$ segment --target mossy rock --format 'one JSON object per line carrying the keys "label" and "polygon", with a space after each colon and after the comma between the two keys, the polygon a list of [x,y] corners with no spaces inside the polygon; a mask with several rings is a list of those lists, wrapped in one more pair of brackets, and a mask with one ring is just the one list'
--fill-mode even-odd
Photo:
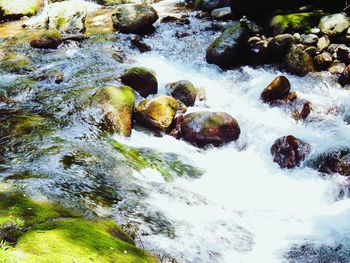
{"label": "mossy rock", "polygon": [[102,5],[108,6],[112,6],[124,4],[132,3],[132,0],[99,0],[98,3]]}
{"label": "mossy rock", "polygon": [[132,90],[129,86],[105,86],[94,94],[92,98],[92,103],[96,104],[97,106],[101,107],[104,112],[105,116],[102,124],[103,126],[103,130],[110,132],[115,132],[122,135],[126,136],[130,136],[132,128],[132,116],[134,108],[135,102],[135,98],[134,94]]}
{"label": "mossy rock", "polygon": [[285,58],[284,64],[284,68],[289,72],[296,75],[303,76],[310,72],[311,72],[315,70],[314,61],[311,55],[304,51],[304,47],[301,45],[293,45],[290,49]]}
{"label": "mossy rock", "polygon": [[32,47],[37,48],[47,48],[56,49],[62,42],[62,40],[61,35],[59,31],[55,29],[50,29],[43,32],[41,32],[37,34],[31,39],[30,44]]}
{"label": "mossy rock", "polygon": [[139,93],[141,96],[146,97],[151,94],[156,94],[158,91],[158,83],[155,74],[152,70],[142,67],[134,67],[124,72],[121,77],[121,80],[124,84],[129,86]]}
{"label": "mossy rock", "polygon": [[124,33],[136,33],[141,32],[150,28],[158,19],[158,15],[156,11],[152,6],[136,4],[137,5],[124,5],[119,7],[115,9],[115,11],[112,16],[112,19],[114,27],[117,30]]}
{"label": "mossy rock", "polygon": [[162,96],[152,99],[146,99],[142,101],[138,105],[135,110],[135,117],[138,123],[147,127],[152,128],[158,130],[164,131],[169,128],[172,123],[179,106],[179,102],[175,98],[168,96]]}
{"label": "mossy rock", "polygon": [[44,5],[44,1],[42,0],[0,0],[0,20],[2,20],[6,19],[7,20],[18,19],[23,16],[31,16],[36,14]]}
{"label": "mossy rock", "polygon": [[303,13],[297,13],[282,15],[277,15],[273,17],[270,23],[270,27],[273,34],[275,35],[287,33],[310,33],[310,31],[313,27],[317,26],[321,16],[321,14],[316,12],[305,12]]}
{"label": "mossy rock", "polygon": [[223,68],[227,68],[240,65],[245,52],[244,45],[249,36],[249,32],[246,27],[240,24],[236,24],[228,28],[217,38],[211,43],[206,52],[206,58],[207,62],[211,64],[215,64]]}
{"label": "mossy rock", "polygon": [[89,220],[82,218],[77,214],[58,205],[46,202],[37,202],[27,198],[24,194],[14,190],[5,188],[0,190],[0,233],[9,222],[16,226],[18,230],[15,234],[17,239],[14,247],[10,247],[3,242],[0,251],[0,262],[20,263],[75,262],[126,262],[156,262],[156,259],[146,252],[134,246],[132,239],[117,226],[112,220],[102,219]]}
{"label": "mossy rock", "polygon": [[193,106],[195,102],[197,93],[195,88],[193,84],[190,81],[186,80],[182,80],[175,82],[171,83],[168,85],[171,92],[171,96],[179,100],[185,104],[187,106]]}
{"label": "mossy rock", "polygon": [[15,73],[20,73],[27,72],[32,70],[31,65],[31,61],[27,56],[20,54],[12,53],[8,53],[3,57],[1,58],[0,65],[0,70],[2,70]]}

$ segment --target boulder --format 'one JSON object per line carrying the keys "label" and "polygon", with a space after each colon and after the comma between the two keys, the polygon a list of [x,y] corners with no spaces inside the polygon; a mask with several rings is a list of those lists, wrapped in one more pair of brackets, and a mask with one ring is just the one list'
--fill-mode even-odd
{"label": "boulder", "polygon": [[271,153],[273,157],[273,161],[277,163],[282,168],[294,168],[300,165],[300,164],[311,151],[311,146],[304,142],[291,135],[290,135],[279,138],[275,141],[270,149]]}
{"label": "boulder", "polygon": [[68,34],[84,33],[86,29],[85,24],[88,9],[86,4],[80,2],[84,1],[78,1],[70,0],[68,1],[58,2],[50,4],[47,15],[46,27],[52,29],[56,29],[63,33]]}
{"label": "boulder", "polygon": [[151,94],[156,94],[158,91],[158,83],[156,78],[154,72],[146,68],[142,67],[134,67],[124,72],[121,77],[121,81],[126,85],[130,86],[131,87],[141,95],[141,96],[146,97]]}
{"label": "boulder", "polygon": [[179,102],[175,99],[169,96],[162,96],[152,99],[146,99],[142,101],[138,105],[135,110],[135,117],[138,123],[150,128],[163,131],[167,130],[172,123],[176,113],[179,107]]}
{"label": "boulder", "polygon": [[112,19],[114,28],[119,31],[125,33],[138,33],[146,30],[152,27],[153,24],[158,20],[158,16],[156,10],[152,7],[148,5],[142,5],[139,4],[135,5],[124,5],[117,7],[112,15]]}
{"label": "boulder", "polygon": [[314,71],[314,64],[312,56],[306,52],[304,51],[304,47],[301,45],[293,45],[290,49],[286,56],[284,64],[285,69],[289,72],[300,76],[303,76],[310,72]]}
{"label": "boulder", "polygon": [[186,80],[179,80],[181,81],[174,82],[169,84],[168,87],[171,93],[171,96],[179,100],[185,104],[187,106],[193,106],[195,102],[197,93],[195,88],[193,84],[190,81]]}
{"label": "boulder", "polygon": [[51,29],[37,34],[31,39],[30,44],[32,47],[37,48],[48,48],[55,49],[62,43],[62,39],[60,33],[55,29]]}
{"label": "boulder", "polygon": [[319,27],[322,33],[323,33],[329,36],[333,36],[341,34],[346,31],[349,27],[350,25],[350,21],[348,16],[344,13],[336,13],[338,14],[333,14],[325,16],[322,17],[319,23]]}
{"label": "boulder", "polygon": [[193,144],[200,146],[204,146],[210,144],[216,146],[233,141],[237,140],[241,134],[240,128],[236,120],[230,115],[226,113],[222,112],[210,112],[203,111],[199,112],[195,112],[185,115],[178,126],[179,136],[185,140]]}
{"label": "boulder", "polygon": [[232,16],[230,7],[223,7],[221,8],[215,9],[210,13],[211,17],[216,18],[214,19],[226,20],[230,19]]}
{"label": "boulder", "polygon": [[108,132],[115,133],[114,132],[124,136],[130,136],[132,128],[132,116],[134,108],[135,102],[135,97],[133,92],[131,88],[127,86],[105,86],[95,93],[92,98],[92,104],[102,109],[104,116],[100,125],[101,129]]}
{"label": "boulder", "polygon": [[282,76],[278,76],[264,89],[261,95],[261,99],[266,103],[272,102],[273,100],[282,99],[288,96],[289,95],[291,86],[289,81],[286,77]]}
{"label": "boulder", "polygon": [[295,38],[293,35],[289,34],[281,34],[276,36],[269,40],[267,48],[268,56],[269,61],[274,62],[280,62],[286,54],[290,48],[292,44],[296,42]]}
{"label": "boulder", "polygon": [[313,12],[307,12],[303,13],[297,13],[282,15],[278,15],[274,16],[270,22],[270,30],[274,35],[288,33],[307,33],[311,32],[311,29],[316,26],[320,18],[320,14]]}
{"label": "boulder", "polygon": [[346,64],[344,63],[342,63],[338,61],[334,61],[330,66],[328,69],[328,70],[331,74],[338,75],[342,73],[346,67]]}
{"label": "boulder", "polygon": [[24,16],[31,16],[36,14],[44,5],[44,0],[1,0],[0,3],[0,21],[7,20],[11,20],[18,19]]}
{"label": "boulder", "polygon": [[240,65],[244,56],[246,42],[249,37],[249,30],[243,24],[237,24],[232,26],[227,29],[217,38],[211,43],[206,52],[206,58],[207,62],[211,64],[215,64],[223,68],[227,68],[236,66]]}
{"label": "boulder", "polygon": [[331,174],[337,173],[344,176],[349,176],[350,174],[350,152],[347,150],[338,150],[340,151],[335,150],[328,153],[323,154],[317,158],[314,165],[317,170],[322,173]]}

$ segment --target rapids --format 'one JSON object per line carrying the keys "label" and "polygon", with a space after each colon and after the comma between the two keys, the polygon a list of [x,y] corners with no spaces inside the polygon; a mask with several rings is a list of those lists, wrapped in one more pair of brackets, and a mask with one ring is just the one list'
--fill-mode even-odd
{"label": "rapids", "polygon": [[[7,37],[0,40],[0,52],[26,56],[30,61],[30,69],[10,71],[1,67],[0,86],[0,179],[13,182],[36,199],[49,199],[79,210],[87,216],[110,216],[127,229],[137,229],[136,245],[161,255],[166,263],[174,259],[178,262],[350,262],[350,202],[346,180],[339,176],[322,177],[320,173],[305,166],[290,170],[281,169],[271,160],[270,147],[277,138],[291,134],[311,144],[314,151],[305,162],[312,161],[315,156],[328,150],[346,148],[350,145],[349,109],[350,93],[340,87],[332,77],[325,73],[298,77],[280,72],[272,67],[248,68],[224,71],[205,62],[205,49],[219,33],[210,29],[211,21],[195,18],[196,13],[177,7],[176,2],[166,0],[153,5],[161,15],[188,13],[191,23],[187,25],[164,24],[156,22],[156,32],[144,39],[152,47],[152,51],[142,54],[130,46],[130,36],[125,34],[92,35],[79,45],[73,42],[63,45],[56,51],[33,50],[27,43]],[[108,84],[117,84],[119,75],[132,65],[149,67],[156,72],[161,94],[165,92],[165,84],[185,78],[206,91],[206,99],[189,108],[189,112],[203,110],[227,112],[236,118],[242,130],[239,140],[218,148],[200,149],[166,135],[159,137],[140,127],[135,127],[129,139],[115,135],[108,140],[99,137],[95,125],[101,116],[97,110],[89,107],[89,98],[98,88]],[[261,91],[279,74],[286,75],[299,96],[312,102],[314,110],[305,122],[297,122],[283,109],[263,104],[260,99]],[[57,86],[52,78],[40,77],[52,74],[57,70],[63,71],[64,81]],[[116,54],[126,55],[125,63],[119,63],[112,57]],[[189,36],[177,39],[176,32],[190,32]],[[119,143],[114,148],[109,140],[115,140]],[[148,165],[140,167],[140,160]],[[135,152],[140,159],[134,160]]]}

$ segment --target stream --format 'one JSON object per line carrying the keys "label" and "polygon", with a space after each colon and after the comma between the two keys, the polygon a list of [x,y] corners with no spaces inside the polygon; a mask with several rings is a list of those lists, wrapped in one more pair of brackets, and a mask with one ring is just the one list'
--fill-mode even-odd
{"label": "stream", "polygon": [[[130,45],[131,36],[127,34],[93,34],[80,43],[68,41],[55,50],[32,49],[26,40],[8,37],[0,39],[0,54],[3,58],[11,54],[18,60],[26,62],[24,67],[15,68],[3,59],[0,63],[0,179],[17,185],[35,199],[55,201],[79,211],[88,217],[100,216],[113,218],[128,231],[134,233],[137,246],[161,255],[164,262],[195,263],[212,262],[350,262],[350,203],[347,178],[335,175],[323,177],[319,172],[303,165],[294,169],[282,169],[272,161],[270,147],[277,138],[291,134],[311,144],[313,151],[305,162],[311,161],[319,154],[329,150],[349,147],[350,143],[350,91],[341,88],[329,73],[316,73],[301,77],[290,75],[268,66],[255,68],[246,66],[233,70],[224,71],[205,62],[206,47],[221,33],[212,29],[212,21],[196,18],[196,12],[179,7],[175,1],[167,0],[152,5],[162,16],[187,14],[191,24],[155,23],[156,31],[143,40],[153,48],[151,52],[141,53]],[[132,66],[144,66],[155,70],[159,86],[159,94],[165,94],[165,84],[185,78],[205,92],[206,99],[188,108],[188,113],[202,110],[226,112],[236,118],[242,131],[239,140],[217,148],[209,147],[202,149],[167,135],[160,136],[136,125],[128,139],[114,134],[111,138],[100,137],[96,125],[102,114],[90,106],[89,98],[102,86],[119,83],[118,76]],[[287,77],[300,98],[312,101],[313,111],[305,121],[296,121],[284,109],[263,104],[260,99],[261,92],[275,77],[282,74]],[[55,78],[58,71],[64,74],[63,83],[55,84]],[[188,36],[178,37],[180,32],[187,32]],[[123,58],[124,63],[117,62],[116,56]],[[3,25],[0,32],[6,32]]]}

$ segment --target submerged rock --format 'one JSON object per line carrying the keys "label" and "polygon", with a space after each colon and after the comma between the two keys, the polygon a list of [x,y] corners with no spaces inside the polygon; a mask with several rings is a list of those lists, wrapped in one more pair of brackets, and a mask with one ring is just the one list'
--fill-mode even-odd
{"label": "submerged rock", "polygon": [[329,36],[334,36],[342,33],[349,28],[350,24],[350,20],[345,13],[337,13],[339,14],[334,14],[325,16],[321,18],[320,22],[318,27],[320,28],[321,32]]}
{"label": "submerged rock", "polygon": [[121,32],[126,33],[137,33],[148,29],[158,20],[158,16],[156,11],[153,7],[146,5],[141,5],[124,5],[116,8],[112,16],[113,25],[115,29]]}
{"label": "submerged rock", "polygon": [[104,118],[100,124],[103,131],[111,132],[115,132],[122,135],[127,136],[131,135],[132,123],[132,116],[134,108],[135,100],[134,94],[131,88],[127,86],[105,86],[94,94],[92,98],[92,103],[102,109],[104,114]]}
{"label": "submerged rock", "polygon": [[124,84],[129,86],[139,93],[141,96],[146,97],[151,94],[156,94],[158,91],[158,83],[156,78],[153,72],[150,70],[146,68],[140,67],[134,67],[124,72],[121,77],[121,80]]}
{"label": "submerged rock", "polygon": [[174,82],[169,84],[168,86],[171,92],[172,97],[176,98],[182,102],[187,106],[193,106],[195,102],[197,93],[196,90],[194,86],[190,81],[186,80],[179,80],[181,81]]}
{"label": "submerged rock", "polygon": [[44,5],[44,0],[1,0],[0,3],[0,21],[2,20],[6,20],[19,19],[20,17],[27,16],[31,16],[36,14]]}
{"label": "submerged rock", "polygon": [[279,76],[273,80],[263,91],[261,95],[261,99],[266,103],[272,102],[273,100],[282,99],[288,96],[289,95],[291,86],[289,81],[286,77],[282,76]]}
{"label": "submerged rock", "polygon": [[209,144],[213,144],[214,146],[218,146],[222,144],[237,140],[239,138],[241,131],[239,126],[237,122],[233,117],[226,113],[222,112],[210,112],[202,111],[200,112],[195,112],[185,115],[178,125],[179,134],[178,136],[191,143],[200,146],[204,146]]}
{"label": "submerged rock", "polygon": [[293,45],[286,56],[284,64],[285,69],[289,72],[300,76],[303,76],[310,72],[314,71],[314,64],[313,59],[311,55],[304,51],[304,47],[301,45]]}
{"label": "submerged rock", "polygon": [[311,146],[308,144],[298,139],[291,135],[290,135],[279,138],[275,141],[272,146],[270,150],[273,157],[273,161],[279,164],[280,168],[294,168],[300,165],[300,164],[311,151]]}
{"label": "submerged rock", "polygon": [[142,101],[138,105],[135,110],[135,117],[138,122],[143,125],[147,127],[153,128],[159,130],[164,131],[169,128],[172,123],[176,113],[179,107],[179,102],[172,97],[168,96],[162,96],[152,99],[146,99]]}
{"label": "submerged rock", "polygon": [[62,43],[62,39],[60,33],[55,29],[51,29],[40,33],[33,37],[31,41],[30,40],[30,45],[35,48],[50,48],[55,49]]}

